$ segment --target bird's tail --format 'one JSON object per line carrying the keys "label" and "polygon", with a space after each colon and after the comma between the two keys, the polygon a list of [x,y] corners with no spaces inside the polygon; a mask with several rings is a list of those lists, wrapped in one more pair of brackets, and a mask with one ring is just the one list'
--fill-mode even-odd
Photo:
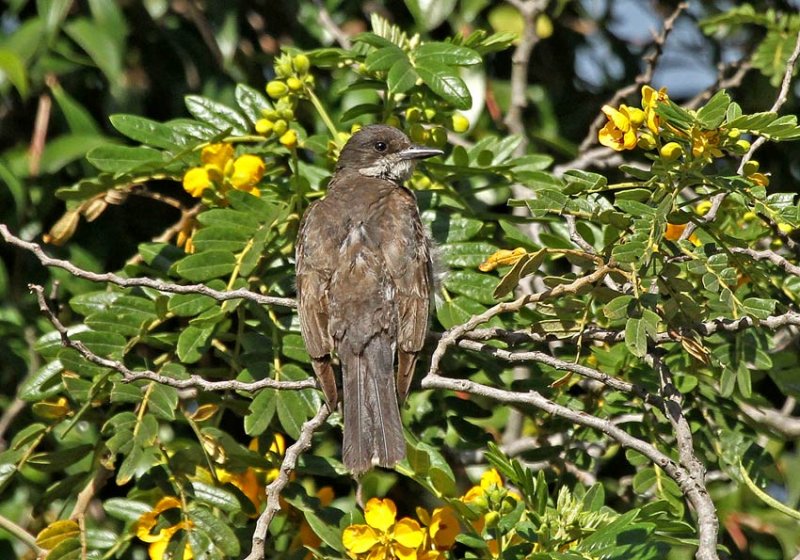
{"label": "bird's tail", "polygon": [[372,338],[361,352],[340,351],[340,359],[342,363],[344,424],[343,459],[346,467],[357,476],[375,466],[392,467],[405,457],[405,443],[399,409],[394,374],[394,357],[393,346],[388,336],[379,335]]}

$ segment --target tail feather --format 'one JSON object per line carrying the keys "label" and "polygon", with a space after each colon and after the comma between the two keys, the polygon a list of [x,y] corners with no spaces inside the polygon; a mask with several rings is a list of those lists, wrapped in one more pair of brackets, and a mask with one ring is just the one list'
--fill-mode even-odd
{"label": "tail feather", "polygon": [[370,340],[360,353],[348,352],[344,349],[339,350],[342,363],[344,426],[343,459],[346,467],[354,474],[360,474],[375,466],[392,467],[405,457],[405,443],[400,415],[394,376],[393,346],[388,336],[378,335]]}

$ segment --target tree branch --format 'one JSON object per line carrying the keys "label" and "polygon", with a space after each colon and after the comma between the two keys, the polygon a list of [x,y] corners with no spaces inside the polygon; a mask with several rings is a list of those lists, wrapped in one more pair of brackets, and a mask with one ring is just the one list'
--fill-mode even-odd
{"label": "tree branch", "polygon": [[683,397],[674,384],[671,372],[663,362],[656,351],[645,356],[645,361],[655,369],[660,381],[662,396],[665,402],[666,412],[676,438],[676,445],[680,463],[689,474],[693,485],[684,493],[697,514],[698,534],[698,549],[696,555],[697,560],[710,560],[719,558],[716,551],[719,531],[719,521],[714,504],[705,485],[705,467],[695,454],[691,429],[682,410]]}
{"label": "tree branch", "polygon": [[143,370],[135,371],[130,369],[122,362],[102,357],[89,350],[82,342],[71,339],[67,329],[54,314],[47,304],[42,286],[29,283],[29,289],[36,295],[40,309],[61,336],[62,345],[75,350],[86,360],[96,365],[114,370],[123,375],[124,382],[132,382],[137,380],[146,379],[181,389],[194,387],[208,391],[214,391],[237,390],[251,392],[265,388],[292,390],[316,388],[316,381],[310,378],[298,381],[280,381],[269,378],[262,379],[254,382],[242,382],[237,380],[215,381],[208,381],[197,375],[191,375],[185,379],[178,379],[167,377],[150,370]]}
{"label": "tree branch", "polygon": [[243,299],[262,305],[274,305],[292,308],[296,307],[296,303],[293,299],[289,298],[262,295],[245,289],[239,289],[227,291],[214,290],[203,284],[180,285],[161,281],[149,278],[125,278],[113,273],[96,273],[82,269],[65,260],[57,259],[48,256],[38,244],[25,241],[13,235],[5,224],[0,224],[0,235],[7,243],[27,251],[35,256],[43,266],[61,268],[76,277],[100,283],[109,283],[123,287],[145,287],[168,293],[205,295],[219,301]]}
{"label": "tree branch", "polygon": [[250,554],[244,560],[263,560],[265,556],[264,551],[264,545],[269,527],[274,517],[280,510],[280,494],[290,481],[290,475],[296,468],[297,462],[301,454],[310,448],[313,434],[326,420],[330,413],[327,405],[323,404],[315,416],[304,423],[299,437],[295,443],[288,447],[281,465],[278,477],[266,487],[267,506],[258,519],[252,539],[252,546]]}

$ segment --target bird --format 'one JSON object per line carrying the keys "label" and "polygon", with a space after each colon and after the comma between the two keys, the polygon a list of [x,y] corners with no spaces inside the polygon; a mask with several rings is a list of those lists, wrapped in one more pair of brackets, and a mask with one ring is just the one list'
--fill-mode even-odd
{"label": "bird", "polygon": [[[441,150],[413,144],[403,131],[384,125],[368,125],[355,132],[343,147],[325,196],[308,207],[301,221],[296,244],[296,288],[301,331],[319,385],[330,410],[335,410],[341,400],[343,419],[342,461],[351,474],[358,477],[375,466],[390,468],[405,458],[405,441],[399,407],[408,394],[418,356],[423,347],[428,328],[433,282],[431,244],[422,222],[414,193],[404,185],[419,160],[443,154]],[[337,386],[334,365],[337,359],[341,372],[341,395]]]}

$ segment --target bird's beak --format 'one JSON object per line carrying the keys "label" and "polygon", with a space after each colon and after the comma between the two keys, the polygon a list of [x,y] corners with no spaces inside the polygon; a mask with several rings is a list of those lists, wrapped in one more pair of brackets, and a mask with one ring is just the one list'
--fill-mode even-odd
{"label": "bird's beak", "polygon": [[422,159],[442,155],[444,152],[438,149],[422,146],[412,145],[412,146],[399,152],[398,154],[401,158],[406,160],[417,159]]}

